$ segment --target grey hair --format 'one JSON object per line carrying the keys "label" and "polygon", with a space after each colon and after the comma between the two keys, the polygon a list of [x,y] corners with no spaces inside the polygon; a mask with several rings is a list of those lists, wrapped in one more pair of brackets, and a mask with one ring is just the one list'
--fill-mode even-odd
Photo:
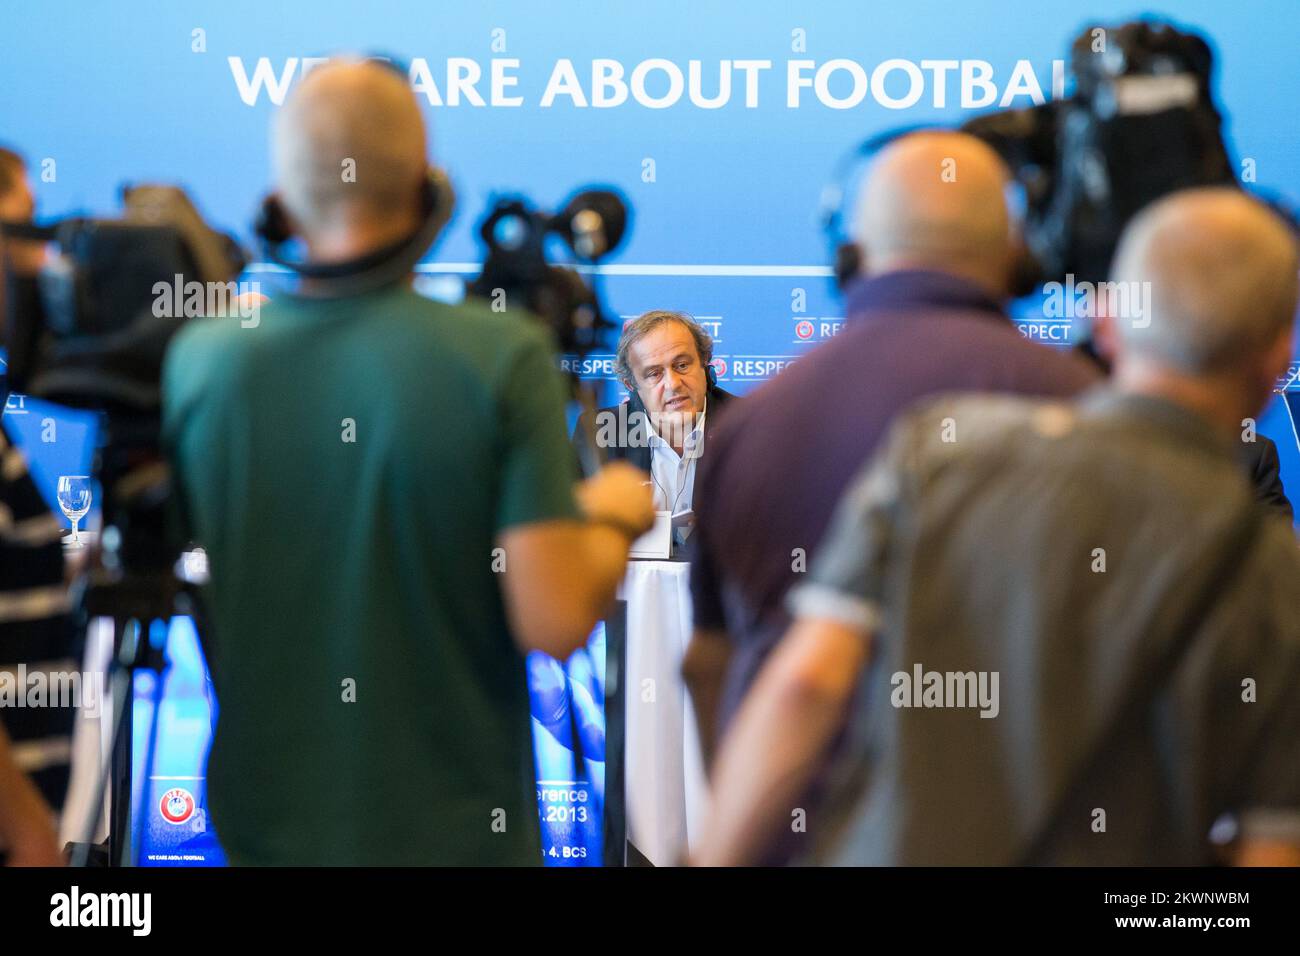
{"label": "grey hair", "polygon": [[1147,206],[1126,226],[1114,258],[1111,277],[1123,286],[1149,289],[1147,315],[1116,315],[1116,330],[1128,349],[1188,374],[1203,375],[1265,350],[1294,322],[1300,254],[1292,228],[1268,206],[1233,187],[1206,187],[1175,192]]}
{"label": "grey hair", "polygon": [[694,318],[685,312],[666,310],[652,310],[644,313],[626,325],[617,347],[616,358],[617,373],[624,386],[635,391],[636,383],[629,361],[629,353],[632,346],[655,328],[667,322],[677,322],[685,326],[692,335],[701,364],[708,367],[713,355],[713,339]]}

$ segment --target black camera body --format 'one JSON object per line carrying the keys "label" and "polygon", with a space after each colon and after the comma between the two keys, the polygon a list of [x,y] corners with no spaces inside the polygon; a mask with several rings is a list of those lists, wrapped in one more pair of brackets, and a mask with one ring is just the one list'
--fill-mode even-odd
{"label": "black camera body", "polygon": [[54,244],[37,275],[7,275],[5,342],[8,354],[7,387],[63,405],[99,413],[99,438],[93,471],[99,483],[103,523],[99,563],[91,569],[80,599],[82,615],[144,620],[173,614],[179,584],[172,573],[180,552],[169,531],[170,477],[161,448],[161,375],[166,350],[174,334],[193,317],[179,308],[175,296],[159,293],[192,283],[231,285],[246,261],[234,240],[209,228],[181,189],[164,185],[124,188],[122,219],[71,218],[47,227],[7,223],[2,230],[11,240]]}
{"label": "black camera body", "polygon": [[1079,281],[1103,281],[1124,225],[1145,205],[1171,192],[1189,187],[1238,184],[1222,135],[1222,118],[1212,99],[1213,53],[1204,39],[1164,23],[1140,20],[1115,28],[1089,27],[1072,44],[1070,63],[1075,89],[1069,98],[1026,109],[1004,111],[976,117],[961,128],[991,144],[1009,165],[1025,192],[1025,240],[1046,281],[1072,275]]}
{"label": "black camera body", "polygon": [[181,189],[162,185],[124,188],[122,219],[71,218],[47,227],[7,224],[0,228],[13,239],[53,242],[55,250],[35,276],[10,276],[5,329],[10,388],[73,407],[123,414],[155,415],[160,407],[161,362],[171,337],[189,319],[171,304],[162,311],[157,306],[161,286],[171,290],[176,282],[229,283],[246,263],[235,240],[210,230]]}
{"label": "black camera body", "polygon": [[546,242],[553,236],[563,241],[580,262],[590,267],[620,245],[628,224],[628,207],[621,195],[610,189],[590,189],[577,192],[558,214],[547,214],[533,207],[525,198],[514,196],[499,198],[479,226],[479,235],[487,251],[480,275],[467,284],[467,294],[493,302],[502,294],[508,307],[517,306],[538,318],[552,333],[562,352],[585,355],[598,345],[601,335],[615,324],[603,314],[593,275],[589,284],[573,269],[549,263]]}

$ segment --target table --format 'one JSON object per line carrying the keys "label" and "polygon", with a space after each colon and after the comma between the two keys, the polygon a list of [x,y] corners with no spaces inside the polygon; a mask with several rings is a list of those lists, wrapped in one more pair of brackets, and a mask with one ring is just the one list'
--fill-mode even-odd
{"label": "table", "polygon": [[619,595],[627,604],[626,653],[623,675],[625,731],[624,782],[627,840],[655,866],[675,865],[700,834],[706,804],[707,788],[694,714],[681,675],[681,665],[692,630],[692,609],[689,591],[689,563],[678,561],[631,561]]}

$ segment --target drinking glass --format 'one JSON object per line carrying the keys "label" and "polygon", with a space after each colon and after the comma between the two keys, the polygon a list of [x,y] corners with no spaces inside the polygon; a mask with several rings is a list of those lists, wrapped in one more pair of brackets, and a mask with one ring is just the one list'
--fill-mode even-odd
{"label": "drinking glass", "polygon": [[91,480],[89,476],[78,476],[67,475],[58,477],[57,500],[62,511],[72,523],[72,538],[70,543],[71,547],[81,547],[81,542],[78,532],[78,523],[90,510],[92,497]]}

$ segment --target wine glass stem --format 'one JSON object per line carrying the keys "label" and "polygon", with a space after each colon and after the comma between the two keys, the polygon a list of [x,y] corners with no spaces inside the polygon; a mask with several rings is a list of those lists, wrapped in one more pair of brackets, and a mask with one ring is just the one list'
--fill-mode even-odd
{"label": "wine glass stem", "polygon": [[72,543],[74,546],[80,544],[78,530],[79,518],[75,517],[72,520]]}

